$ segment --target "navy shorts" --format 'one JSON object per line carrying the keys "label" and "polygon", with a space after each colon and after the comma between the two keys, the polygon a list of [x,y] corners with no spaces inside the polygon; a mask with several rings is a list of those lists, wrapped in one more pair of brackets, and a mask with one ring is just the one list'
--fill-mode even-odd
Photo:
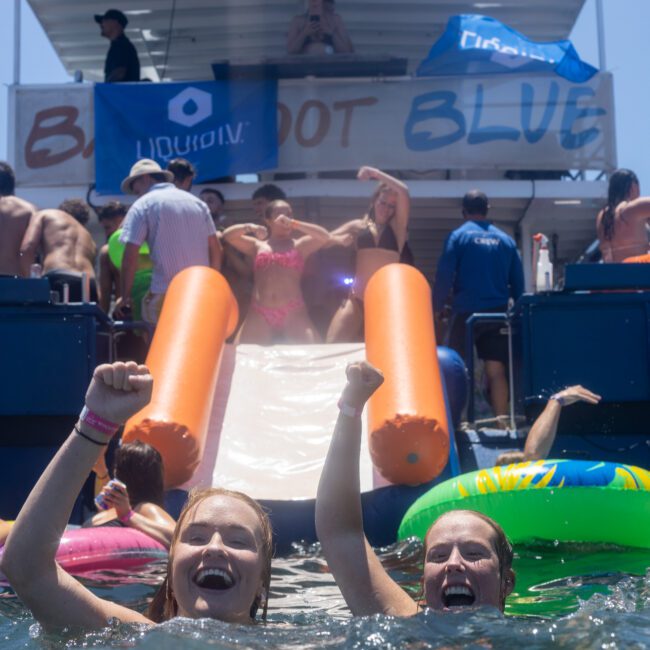
{"label": "navy shorts", "polygon": [[[479,323],[474,325],[474,340],[478,357],[482,360],[499,361],[508,366],[508,347],[507,328],[505,322],[497,323]],[[465,336],[466,332],[466,321],[472,313],[454,313],[451,317],[448,339],[448,346],[457,351],[466,362],[466,352]],[[507,306],[482,310],[481,313],[503,313],[507,312]]]}

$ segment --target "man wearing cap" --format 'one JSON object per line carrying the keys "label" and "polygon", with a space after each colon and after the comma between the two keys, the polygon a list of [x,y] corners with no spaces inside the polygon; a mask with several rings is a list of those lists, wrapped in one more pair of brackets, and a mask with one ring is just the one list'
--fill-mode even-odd
{"label": "man wearing cap", "polygon": [[111,43],[107,55],[104,68],[105,82],[133,82],[140,81],[140,64],[136,49],[124,33],[128,20],[124,13],[116,9],[110,9],[103,14],[94,15],[95,21],[101,26],[101,35],[109,39]]}
{"label": "man wearing cap", "polygon": [[124,221],[120,241],[126,245],[122,262],[121,279],[121,297],[117,300],[114,315],[119,318],[127,316],[131,309],[131,292],[138,261],[138,252],[144,240],[148,243],[153,264],[153,272],[150,290],[142,301],[142,317],[153,324],[157,322],[168,285],[176,274],[190,266],[209,266],[219,271],[221,263],[221,249],[214,224],[207,206],[197,197],[173,186],[173,173],[162,169],[154,160],[142,159],[133,165],[129,175],[122,183],[121,188],[124,194],[134,194],[139,197],[131,206]]}

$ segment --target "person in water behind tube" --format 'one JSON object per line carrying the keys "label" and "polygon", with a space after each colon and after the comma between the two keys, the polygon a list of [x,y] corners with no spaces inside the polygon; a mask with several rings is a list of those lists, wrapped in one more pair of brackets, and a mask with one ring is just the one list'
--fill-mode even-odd
{"label": "person in water behind tube", "polygon": [[109,481],[109,473],[104,461],[103,449],[94,468],[98,481],[104,482],[99,494],[100,503],[104,503],[106,508],[97,513],[84,525],[92,527],[105,526],[131,527],[147,534],[169,548],[176,521],[164,510],[164,473],[162,456],[155,448],[138,440],[120,445],[116,451],[113,466],[113,477],[118,481]]}

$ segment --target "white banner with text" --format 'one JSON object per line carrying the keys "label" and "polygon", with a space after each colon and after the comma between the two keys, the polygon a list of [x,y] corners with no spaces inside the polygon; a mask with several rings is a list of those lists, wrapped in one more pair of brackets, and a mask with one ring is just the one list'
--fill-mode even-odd
{"label": "white banner with text", "polygon": [[[351,170],[365,164],[382,168],[417,170],[451,169],[556,170],[609,169],[616,168],[612,76],[601,73],[582,85],[571,83],[555,75],[504,75],[485,77],[453,77],[383,81],[309,80],[280,82],[278,103],[279,159],[278,172],[311,172]],[[18,185],[23,186],[79,185],[94,182],[92,85],[56,85],[12,87],[10,99],[14,128],[10,130]]]}

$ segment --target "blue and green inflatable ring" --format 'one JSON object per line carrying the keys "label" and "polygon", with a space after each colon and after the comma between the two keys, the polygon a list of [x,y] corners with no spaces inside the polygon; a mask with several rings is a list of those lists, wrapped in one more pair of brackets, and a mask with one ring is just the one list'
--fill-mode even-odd
{"label": "blue and green inflatable ring", "polygon": [[637,467],[615,463],[593,461],[547,460],[522,463],[480,470],[458,476],[434,487],[415,502],[405,514],[398,532],[399,540],[414,536],[423,540],[430,526],[437,517],[450,510],[463,509],[479,511],[498,522],[514,544],[539,540],[548,541],[601,543],[650,549],[650,472]]}

